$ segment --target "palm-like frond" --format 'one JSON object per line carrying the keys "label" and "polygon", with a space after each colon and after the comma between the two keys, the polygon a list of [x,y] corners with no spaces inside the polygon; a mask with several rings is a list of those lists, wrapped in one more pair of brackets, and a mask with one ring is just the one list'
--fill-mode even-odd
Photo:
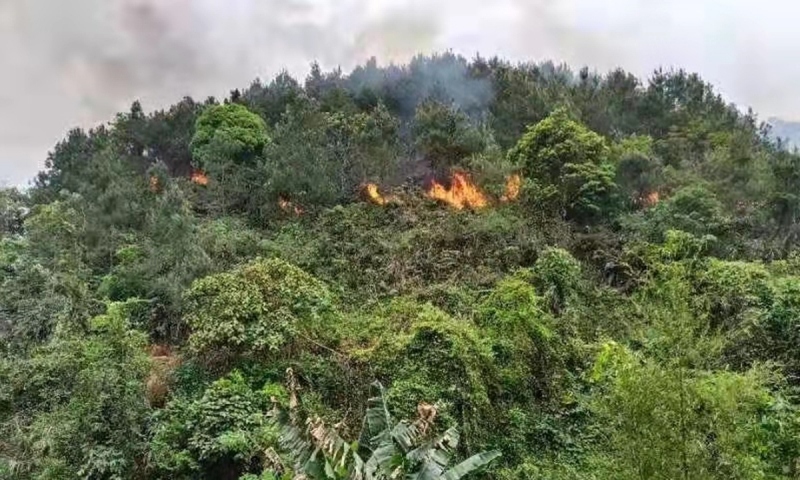
{"label": "palm-like frond", "polygon": [[351,445],[340,437],[336,429],[327,426],[320,420],[308,421],[305,429],[298,428],[290,414],[284,411],[278,411],[274,418],[280,429],[280,445],[290,455],[296,473],[313,480],[345,479],[352,480],[457,480],[489,463],[501,455],[497,451],[480,453],[447,470],[452,455],[458,447],[460,437],[457,428],[450,428],[439,437],[425,441],[433,416],[422,415],[414,422],[404,421],[396,422],[390,414],[385,399],[385,392],[381,384],[377,382],[372,386],[378,393],[369,402],[358,444]]}
{"label": "palm-like frond", "polygon": [[409,478],[416,480],[435,480],[440,478],[444,472],[451,459],[451,455],[457,446],[459,441],[459,434],[455,428],[450,428],[442,435],[432,441],[426,443],[407,453],[408,460],[415,466],[416,470]]}
{"label": "palm-like frond", "polygon": [[387,435],[393,425],[393,420],[389,412],[385,399],[385,389],[379,381],[372,384],[372,388],[377,390],[377,395],[370,398],[368,402],[368,407],[364,419],[362,429],[359,440],[359,446],[371,450],[373,446],[378,445],[383,439],[378,437]]}
{"label": "palm-like frond", "polygon": [[484,466],[488,464],[495,459],[501,456],[501,452],[494,450],[496,451],[482,452],[471,457],[460,463],[446,472],[441,476],[441,480],[458,480]]}
{"label": "palm-like frond", "polygon": [[418,442],[420,437],[420,432],[419,428],[416,424],[405,421],[401,421],[394,425],[390,432],[388,432],[388,436],[397,443],[397,444],[404,453],[411,451]]}
{"label": "palm-like frond", "polygon": [[280,430],[279,442],[280,448],[288,454],[293,464],[295,471],[303,471],[310,461],[316,449],[303,430],[295,426],[291,421],[289,413],[279,408],[274,415],[274,420]]}

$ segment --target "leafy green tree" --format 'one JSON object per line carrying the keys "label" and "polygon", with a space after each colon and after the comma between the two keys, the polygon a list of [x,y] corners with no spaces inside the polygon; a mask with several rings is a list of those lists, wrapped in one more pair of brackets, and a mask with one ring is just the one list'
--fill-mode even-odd
{"label": "leafy green tree", "polygon": [[277,444],[278,431],[270,422],[268,416],[271,394],[285,397],[282,387],[268,384],[259,390],[253,390],[240,371],[235,371],[209,385],[199,398],[176,398],[155,415],[150,442],[155,469],[166,478],[194,478],[198,475],[221,476],[235,478],[263,462],[264,451]]}
{"label": "leafy green tree", "polygon": [[559,452],[576,443],[576,424],[580,423],[572,414],[580,408],[568,401],[574,378],[570,372],[581,368],[580,352],[568,339],[574,334],[564,319],[557,321],[546,309],[545,299],[537,295],[532,283],[533,272],[521,271],[499,282],[478,308],[476,320],[492,351],[492,360],[497,373],[497,384],[491,383],[491,401],[497,418],[491,442],[503,450],[507,465],[514,465],[530,456],[544,456],[552,452]]}
{"label": "leafy green tree", "polygon": [[728,331],[735,330],[749,322],[768,301],[771,295],[770,288],[770,275],[764,266],[758,263],[740,262],[728,262],[712,259],[702,265],[703,271],[699,273],[694,281],[694,286],[699,292],[704,311],[708,313],[712,328],[723,328]]}
{"label": "leafy green tree", "polygon": [[401,152],[398,142],[399,124],[381,103],[370,111],[349,114],[323,111],[319,102],[309,99],[294,104],[275,128],[275,142],[267,150],[263,171],[265,185],[262,210],[277,210],[279,199],[286,198],[302,206],[308,204],[326,206],[352,199],[364,183],[395,178],[399,171]]}
{"label": "leafy green tree", "polygon": [[0,442],[0,458],[12,466],[13,478],[130,478],[141,473],[146,450],[145,429],[149,413],[145,398],[145,378],[149,370],[149,360],[144,350],[146,339],[142,333],[130,329],[128,322],[129,304],[110,304],[106,314],[94,318],[86,335],[66,332],[55,336],[48,342],[32,351],[29,357],[4,359],[0,371],[4,387],[0,396],[0,431],[4,440]]}
{"label": "leafy green tree", "polygon": [[650,207],[660,199],[660,190],[664,183],[663,174],[663,167],[660,161],[653,152],[653,141],[651,137],[643,137],[633,136],[625,139],[612,147],[613,155],[616,159],[616,182],[624,198],[630,206],[635,208]]}
{"label": "leafy green tree", "polygon": [[154,198],[145,216],[143,225],[137,234],[127,234],[112,256],[112,266],[100,280],[97,291],[102,297],[117,301],[138,297],[151,303],[152,312],[146,325],[136,325],[145,329],[156,339],[177,339],[186,337],[185,324],[180,317],[184,290],[197,278],[207,275],[214,270],[214,263],[201,242],[199,220],[192,211],[190,203],[178,185],[171,182],[164,184],[161,192],[153,194]]}
{"label": "leafy green tree", "polygon": [[90,272],[85,262],[87,253],[83,240],[88,223],[77,205],[78,196],[72,196],[51,204],[38,206],[25,220],[24,227],[26,233],[24,237],[3,239],[0,243],[0,323],[14,347],[22,348],[48,339],[57,325],[80,330],[91,316],[93,309],[89,286]]}
{"label": "leafy green tree", "polygon": [[16,189],[0,189],[0,238],[17,235],[21,234],[24,218],[28,210],[26,203],[26,196],[21,192]]}
{"label": "leafy green tree", "polygon": [[147,124],[147,131],[148,139],[147,143],[148,157],[155,163],[163,163],[172,175],[189,176],[192,171],[192,152],[190,148],[190,144],[195,131],[195,126],[203,106],[189,97],[186,97],[168,109],[154,112],[149,118]]}
{"label": "leafy green tree", "polygon": [[251,111],[255,112],[265,120],[269,126],[273,126],[279,122],[285,111],[305,94],[301,85],[290,75],[286,72],[282,72],[267,84],[258,79],[254,82],[243,92],[241,100]]}
{"label": "leafy green tree", "polygon": [[208,105],[197,119],[194,135],[190,144],[194,165],[206,174],[211,180],[206,187],[210,197],[208,208],[215,212],[226,214],[233,212],[254,212],[257,207],[257,199],[252,194],[262,188],[263,180],[259,174],[258,164],[263,155],[264,147],[271,142],[264,120],[241,104],[235,103],[228,103],[221,105]]}
{"label": "leafy green tree", "polygon": [[186,294],[186,320],[191,328],[190,346],[196,351],[206,355],[220,355],[227,351],[236,354],[262,354],[279,351],[284,347],[297,341],[304,336],[310,336],[325,329],[336,314],[332,296],[325,285],[301,270],[281,260],[272,259],[255,261],[232,271],[209,276],[195,281]]}
{"label": "leafy green tree", "polygon": [[66,139],[58,143],[45,161],[46,170],[38,174],[32,194],[34,203],[47,203],[57,200],[58,195],[64,190],[77,193],[81,192],[84,187],[92,184],[93,177],[88,174],[88,170],[92,163],[92,159],[95,154],[107,148],[110,142],[110,131],[105,127],[98,127],[97,129],[86,132],[80,129],[74,129],[69,132]]}
{"label": "leafy green tree", "polygon": [[608,211],[614,189],[614,167],[608,160],[609,150],[603,138],[570,118],[564,109],[559,109],[537,124],[529,128],[509,154],[511,161],[523,168],[525,176],[535,183],[535,199],[564,217],[578,221],[586,221],[600,217],[603,212]]}
{"label": "leafy green tree", "polygon": [[434,399],[443,402],[439,414],[445,423],[461,425],[466,450],[475,449],[487,444],[491,433],[484,427],[500,414],[491,407],[490,390],[497,380],[496,367],[492,360],[492,352],[490,345],[471,321],[452,317],[429,303],[423,304],[404,298],[393,301],[366,317],[369,323],[359,324],[355,331],[363,335],[369,333],[371,339],[365,348],[354,349],[353,356],[371,364],[378,377],[392,380],[387,399],[394,409],[404,416],[410,416],[415,410],[420,398]]}
{"label": "leafy green tree", "polygon": [[[771,378],[767,372],[755,370],[746,373],[693,371],[677,366],[666,366],[642,359],[635,354],[608,350],[597,360],[607,365],[596,369],[597,374],[610,375],[608,391],[597,396],[595,407],[602,420],[612,426],[606,452],[607,460],[595,463],[596,472],[601,475],[609,474],[622,479],[668,479],[791,478],[784,473],[795,469],[792,456],[780,458],[782,453],[796,451],[797,445],[793,436],[798,424],[793,412],[785,410],[782,399],[771,391]],[[787,421],[785,428],[774,430],[773,425]],[[613,360],[606,356],[621,354],[626,357]]]}
{"label": "leafy green tree", "polygon": [[304,97],[301,101],[292,104],[287,110],[274,131],[274,143],[267,148],[264,162],[265,196],[262,201],[262,209],[266,211],[278,209],[278,201],[283,196],[300,205],[311,204],[330,205],[342,199],[340,164],[331,156],[328,149],[326,132],[328,125],[328,116],[320,110],[318,103]]}
{"label": "leafy green tree", "polygon": [[218,165],[222,165],[231,162],[235,165],[244,165],[251,164],[257,156],[261,155],[263,148],[269,141],[266,124],[262,119],[242,105],[231,103],[229,104],[208,106],[198,118],[191,144],[192,154],[197,166],[202,169],[211,171]]}
{"label": "leafy green tree", "polygon": [[712,192],[700,185],[693,185],[678,190],[668,198],[659,202],[656,206],[625,221],[626,225],[644,239],[653,242],[660,242],[668,230],[680,230],[698,236],[709,235],[722,236],[727,230],[729,222],[723,206]]}
{"label": "leafy green tree", "polygon": [[437,102],[426,102],[418,107],[416,113],[413,124],[414,143],[418,152],[429,162],[435,171],[441,174],[448,173],[450,168],[461,165],[470,156],[481,152],[488,146],[484,135],[471,121],[464,113]]}
{"label": "leafy green tree", "polygon": [[769,163],[769,168],[771,172],[771,185],[767,194],[766,204],[771,222],[774,225],[772,239],[779,256],[786,255],[800,239],[800,197],[797,193],[800,186],[800,155],[784,151],[778,151]]}

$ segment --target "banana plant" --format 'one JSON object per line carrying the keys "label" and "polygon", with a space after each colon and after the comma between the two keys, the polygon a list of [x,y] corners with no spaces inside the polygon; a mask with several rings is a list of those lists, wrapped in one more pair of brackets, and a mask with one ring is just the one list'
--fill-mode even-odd
{"label": "banana plant", "polygon": [[371,398],[363,422],[361,433],[357,442],[349,443],[340,436],[335,427],[328,427],[320,419],[307,419],[304,427],[299,427],[295,412],[279,409],[273,417],[280,430],[280,446],[289,457],[293,465],[296,480],[458,480],[483,467],[501,455],[499,451],[481,452],[448,469],[459,442],[459,434],[456,428],[450,428],[441,435],[433,437],[429,434],[436,411],[435,407],[423,404],[419,409],[419,418],[413,421],[396,421],[388,410],[383,386],[378,381],[372,385],[378,394]]}

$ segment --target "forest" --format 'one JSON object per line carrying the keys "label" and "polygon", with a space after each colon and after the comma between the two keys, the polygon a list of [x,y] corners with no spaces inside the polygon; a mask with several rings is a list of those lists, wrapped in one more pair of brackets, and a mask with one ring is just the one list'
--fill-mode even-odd
{"label": "forest", "polygon": [[385,67],[372,60],[348,73],[312,65],[304,80],[285,73],[230,92],[227,98],[181,99],[166,109],[147,112],[139,102],[97,128],[72,130],[50,151],[44,168],[28,187],[0,190],[0,479],[446,480],[469,479],[625,480],[798,479],[800,469],[800,156],[751,111],[732,105],[697,74],[666,68],[641,79],[621,69],[605,73],[547,62],[525,63],[441,53]]}

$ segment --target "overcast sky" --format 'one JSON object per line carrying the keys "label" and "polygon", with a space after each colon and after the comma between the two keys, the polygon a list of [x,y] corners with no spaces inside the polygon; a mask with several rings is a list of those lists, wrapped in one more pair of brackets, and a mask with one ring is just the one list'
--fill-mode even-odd
{"label": "overcast sky", "polygon": [[800,2],[769,0],[419,0],[0,0],[0,184],[23,185],[42,167],[47,151],[73,126],[88,126],[110,120],[115,112],[126,109],[134,99],[141,98],[147,110],[169,105],[187,94],[200,98],[227,93],[232,88],[245,86],[258,76],[267,80],[284,68],[302,79],[314,59],[327,68],[342,66],[345,70],[373,55],[382,63],[407,60],[413,53],[450,50],[467,55],[500,56],[513,60],[563,60],[576,67],[587,65],[602,71],[621,66],[643,77],[659,66],[675,66],[698,72],[717,86],[727,99],[755,109],[763,117],[775,116],[800,121],[800,98],[793,90],[800,82],[800,29],[795,28]]}

